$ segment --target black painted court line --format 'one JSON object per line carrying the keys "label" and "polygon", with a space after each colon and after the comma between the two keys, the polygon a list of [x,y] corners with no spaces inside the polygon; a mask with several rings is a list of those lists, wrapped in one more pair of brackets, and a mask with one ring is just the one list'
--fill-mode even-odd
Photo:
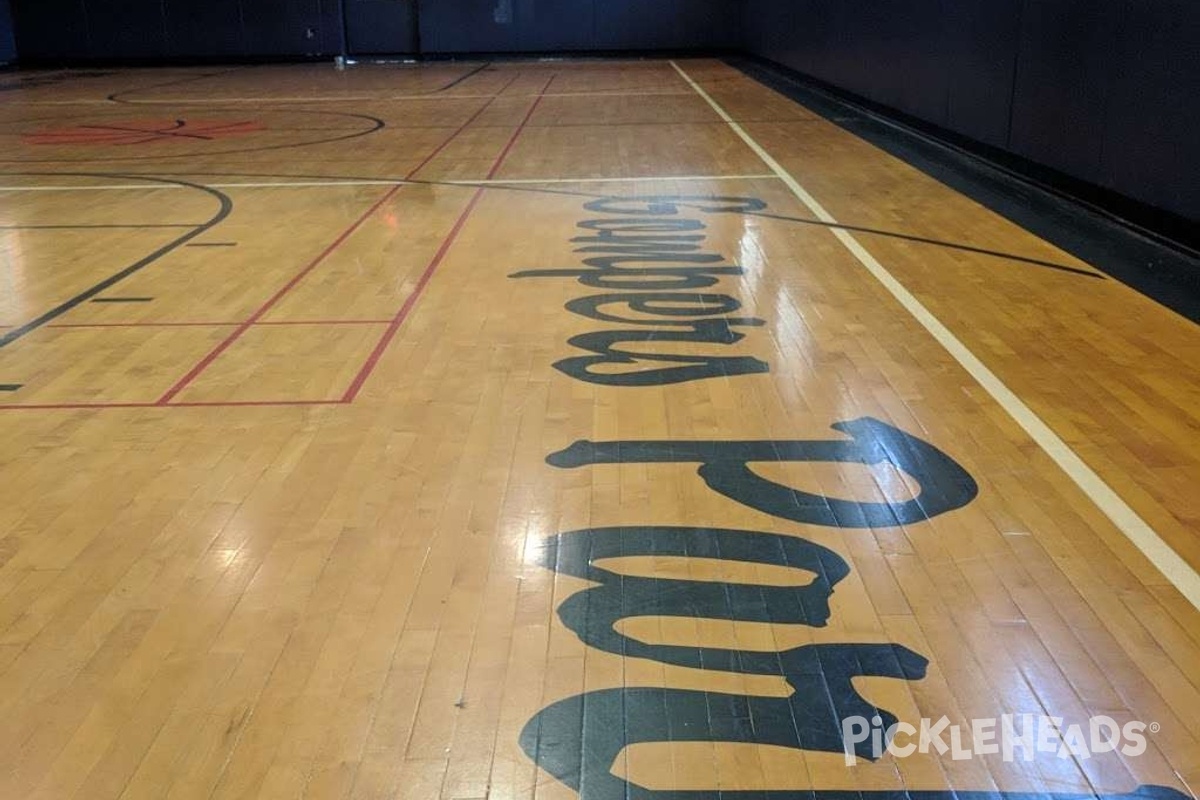
{"label": "black painted court line", "polygon": [[106,98],[109,102],[132,105],[137,105],[137,101],[124,99],[127,95],[180,85],[198,81],[234,72],[243,69],[242,65],[214,72],[209,72],[184,77],[160,83],[142,87],[136,87],[110,94]]}
{"label": "black painted court line", "polygon": [[178,118],[175,122],[176,129],[156,130],[149,130],[119,126],[81,124],[79,128],[83,129],[118,132],[145,135],[149,138],[137,142],[151,141],[158,137],[175,138],[187,138],[207,141],[211,141],[213,137],[175,130],[186,126],[186,121]]}
{"label": "black painted court line", "polygon": [[22,388],[23,384],[0,384],[0,392],[14,392]]}
{"label": "black painted court line", "polygon": [[492,65],[489,61],[444,85],[429,94],[438,94],[456,86],[466,80],[483,71]]}
{"label": "black painted court line", "polygon": [[85,290],[45,312],[33,320],[6,332],[0,338],[0,348],[4,347],[98,295],[177,249],[193,239],[206,233],[227,218],[233,210],[233,201],[228,195],[206,186],[182,180],[141,175],[62,172],[57,173],[29,172],[8,174],[39,177],[52,176],[66,176],[80,178],[101,178],[109,180],[140,180],[158,184],[182,186],[200,191],[215,198],[220,205],[216,213],[207,221]]}
{"label": "black painted court line", "polygon": [[793,222],[849,231],[935,246],[974,254],[1001,258],[1053,270],[1101,280],[1105,280],[1109,277],[1101,272],[1069,266],[1034,258],[1008,254],[988,249],[885,230],[839,223],[832,223],[817,219],[797,217],[758,211],[740,211],[745,215]]}
{"label": "black painted court line", "polygon": [[96,303],[134,303],[151,302],[155,298],[149,297],[95,297],[89,302]]}
{"label": "black painted court line", "polygon": [[[1021,255],[955,242],[924,237],[892,230],[838,223],[831,223],[812,217],[799,217],[762,211],[739,210],[734,213],[822,227],[842,229],[970,253],[1097,279],[1108,279],[1103,273]],[[194,177],[248,177],[375,181],[404,183],[417,185],[464,188],[485,188],[489,190],[536,194],[546,194],[595,199],[617,196],[610,193],[604,193],[511,184],[462,181],[442,181],[406,178],[312,175],[287,175],[271,173],[174,173]]]}
{"label": "black painted court line", "polygon": [[926,134],[898,120],[855,103],[787,68],[757,59],[738,57],[724,59],[725,63],[796,102],[853,135],[881,149],[1030,232],[1190,320],[1200,324],[1200,258],[1156,240],[1072,198],[1011,171],[961,147]]}

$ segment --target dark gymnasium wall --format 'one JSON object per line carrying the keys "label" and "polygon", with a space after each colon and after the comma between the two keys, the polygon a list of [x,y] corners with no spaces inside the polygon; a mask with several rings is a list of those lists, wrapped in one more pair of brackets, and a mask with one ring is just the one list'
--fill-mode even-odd
{"label": "dark gymnasium wall", "polygon": [[744,49],[921,120],[1137,200],[1200,222],[1200,3],[1195,0],[0,0],[0,62],[9,43],[7,5],[11,3],[20,58],[32,62],[145,59],[333,56],[346,44],[352,54],[688,49]]}
{"label": "dark gymnasium wall", "polygon": [[354,0],[166,0],[13,0],[21,58],[28,60],[262,57],[333,55],[341,52],[344,20],[350,53],[362,54],[565,51],[732,48],[737,45],[739,10],[732,0]]}
{"label": "dark gymnasium wall", "polygon": [[201,57],[214,58],[285,57],[338,53],[341,46],[341,12],[338,0],[11,0],[20,60],[43,62],[94,60],[126,60]]}
{"label": "dark gymnasium wall", "polygon": [[732,49],[738,45],[739,9],[735,0],[428,0],[420,3],[421,45],[425,51],[441,53],[458,52],[588,50],[699,50]]}
{"label": "dark gymnasium wall", "polygon": [[743,0],[743,45],[746,50],[883,105],[1095,185],[1200,222],[1200,4],[1194,0],[772,0]]}
{"label": "dark gymnasium wall", "polygon": [[0,0],[0,65],[15,61],[16,51],[9,0]]}

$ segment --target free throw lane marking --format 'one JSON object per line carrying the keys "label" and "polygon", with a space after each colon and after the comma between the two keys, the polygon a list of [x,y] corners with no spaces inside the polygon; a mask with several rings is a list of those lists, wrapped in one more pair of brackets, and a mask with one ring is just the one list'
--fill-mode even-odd
{"label": "free throw lane marking", "polygon": [[[664,182],[669,181],[714,181],[778,179],[776,174],[748,174],[744,175],[674,175],[635,177],[582,178],[537,178],[436,181],[440,185],[471,186],[490,185],[502,187],[506,185],[546,184]],[[428,182],[399,179],[341,180],[332,179],[327,181],[295,181],[218,183],[207,184],[212,188],[307,188],[384,185],[423,184]],[[44,192],[65,191],[166,190],[187,188],[168,185],[138,184],[26,186],[0,186],[0,192]]]}
{"label": "free throw lane marking", "polygon": [[[842,228],[830,227],[830,231],[850,252],[992,397],[1058,465],[1111,521],[1196,608],[1200,609],[1200,575],[1164,541],[1160,535],[1144,520],[1044,422],[877,260],[866,249],[852,234]],[[836,225],[838,221],[806,190],[701,87],[674,60],[671,66],[708,104],[818,219]]]}

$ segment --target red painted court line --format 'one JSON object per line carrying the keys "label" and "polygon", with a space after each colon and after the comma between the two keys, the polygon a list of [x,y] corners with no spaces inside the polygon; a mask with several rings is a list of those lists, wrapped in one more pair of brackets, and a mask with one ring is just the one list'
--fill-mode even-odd
{"label": "red painted court line", "polygon": [[111,328],[171,327],[235,327],[243,323],[237,322],[205,322],[201,321],[189,322],[185,321],[177,322],[151,322],[102,323],[72,323],[50,324],[43,327],[49,328],[70,329]]}
{"label": "red painted court line", "polygon": [[249,319],[239,324],[237,328],[202,359],[156,402],[160,405],[167,404],[198,376],[277,303],[339,247],[381,207],[397,193],[402,186],[398,185],[392,187],[346,229],[329,245],[260,307]]}
{"label": "red painted court line", "polygon": [[341,402],[348,403],[353,401],[419,298],[436,270],[441,263],[484,191],[482,187],[477,189],[449,233],[420,277],[413,291],[397,313],[344,394]]}
{"label": "red painted court line", "polygon": [[[404,179],[413,179],[418,172],[426,166],[435,158],[472,123],[483,114],[486,109],[490,107],[498,95],[494,95],[490,98],[445,140],[414,168],[407,173]],[[501,91],[502,92],[518,78],[519,71]]]}
{"label": "red painted court line", "polygon": [[[148,321],[144,322],[100,323],[67,323],[46,325],[47,328],[131,328],[154,327],[236,327],[246,323],[235,321],[220,322],[216,321],[181,321],[177,322],[167,321],[158,322]],[[314,326],[371,325],[388,325],[391,319],[353,319],[351,320],[295,320],[259,321],[253,324],[259,326]]]}
{"label": "red painted court line", "polygon": [[341,405],[341,400],[249,400],[247,401],[183,401],[171,404],[174,407],[260,407],[283,406],[312,406]]}
{"label": "red painted court line", "polygon": [[[348,403],[353,402],[428,284],[479,201],[486,187],[478,187],[419,279],[413,291],[399,310],[343,396],[341,402]],[[554,77],[548,80],[489,171],[487,178],[492,178],[502,166],[522,132],[532,117]]]}
{"label": "red painted court line", "polygon": [[543,99],[547,90],[557,75],[552,74],[547,82],[541,89],[530,108],[488,173],[486,179],[494,178],[515,144],[518,138],[525,128]]}
{"label": "red painted court line", "polygon": [[[301,281],[339,247],[379,209],[399,191],[402,185],[398,185],[391,188],[320,254],[278,291],[247,320],[243,322],[224,340],[219,344],[178,381],[156,402],[161,406],[169,403],[238,339]],[[460,134],[495,100],[493,96],[420,163],[406,175],[406,179],[411,178]]]}
{"label": "red painted court line", "polygon": [[130,408],[148,408],[156,406],[151,402],[131,402],[129,403],[61,403],[39,404],[0,404],[0,411],[50,409],[81,409]]}
{"label": "red painted court line", "polygon": [[291,326],[295,325],[306,326],[324,326],[389,324],[391,319],[383,319],[328,320],[283,320],[263,321],[256,324],[266,326]]}
{"label": "red painted court line", "polygon": [[[183,401],[169,404],[169,408],[200,407],[257,407],[286,406],[317,406],[342,405],[342,400],[256,400],[252,401]],[[62,403],[32,404],[0,404],[0,412],[11,410],[65,410],[88,409],[143,408],[163,408],[163,404],[156,402],[115,402],[111,403]]]}
{"label": "red painted court line", "polygon": [[[264,322],[259,320],[304,278],[338,248],[402,187],[398,185],[389,190],[283,287],[270,298],[248,320],[237,322],[84,323],[52,325],[61,328],[114,327],[237,327],[231,333],[161,397],[155,402],[90,403],[0,404],[0,410],[59,410],[172,407],[249,407],[337,405],[351,402],[358,393],[446,255],[485,190],[483,186],[477,189],[422,275],[415,289],[395,316],[389,320],[313,320]],[[386,324],[388,328],[341,400],[197,401],[171,402],[176,396],[251,327],[257,325],[341,325],[346,324]],[[541,101],[546,90],[555,78],[552,74],[488,173],[488,178],[493,177],[500,168]],[[434,158],[491,105],[494,95],[405,177],[410,178]],[[518,72],[500,92],[517,80]]]}

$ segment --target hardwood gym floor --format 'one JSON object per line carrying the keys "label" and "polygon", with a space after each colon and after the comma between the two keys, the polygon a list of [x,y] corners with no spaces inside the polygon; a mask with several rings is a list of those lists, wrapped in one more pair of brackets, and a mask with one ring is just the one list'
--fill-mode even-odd
{"label": "hardwood gym floor", "polygon": [[[340,72],[327,65],[25,73],[4,76],[0,143],[0,798],[324,798],[672,800],[913,797],[1124,795],[1194,798],[1200,775],[1200,327],[716,60],[362,66]],[[1145,724],[1145,751],[888,754],[846,766],[840,722],[850,716],[956,725],[1028,714],[1086,728],[1091,717]]]}

